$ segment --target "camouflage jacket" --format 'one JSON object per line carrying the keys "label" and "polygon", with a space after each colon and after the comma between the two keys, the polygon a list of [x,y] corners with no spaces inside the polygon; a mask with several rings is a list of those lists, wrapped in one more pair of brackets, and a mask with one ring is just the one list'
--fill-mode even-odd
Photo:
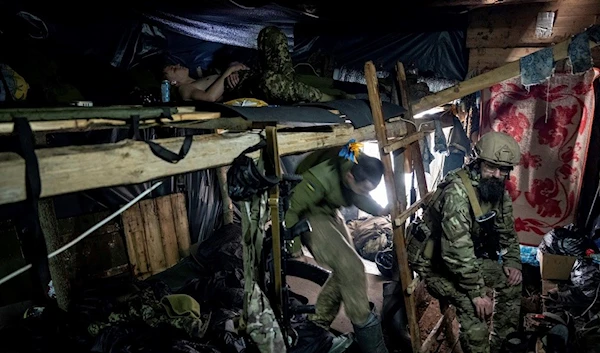
{"label": "camouflage jacket", "polygon": [[290,205],[285,217],[286,227],[293,227],[301,218],[310,214],[323,213],[334,216],[339,208],[354,205],[366,212],[373,215],[383,215],[383,208],[374,200],[370,197],[357,194],[351,191],[345,184],[342,177],[352,168],[353,162],[338,156],[341,147],[335,147],[314,152],[305,158],[296,169],[296,173],[302,175],[303,179],[294,189],[290,201]]}
{"label": "camouflage jacket", "polygon": [[[423,214],[423,220],[429,227],[435,240],[434,256],[431,260],[433,271],[443,273],[453,278],[459,289],[464,291],[472,298],[477,297],[485,293],[483,276],[480,267],[481,260],[477,258],[475,248],[485,242],[498,242],[504,266],[521,269],[520,248],[514,225],[512,201],[506,190],[502,201],[495,204],[479,201],[484,214],[491,210],[496,211],[496,216],[487,234],[476,221],[468,199],[467,193],[461,178],[455,171],[450,171],[438,187],[439,194],[435,195]],[[480,177],[478,172],[470,170],[469,167],[465,167],[474,187],[476,191]]]}

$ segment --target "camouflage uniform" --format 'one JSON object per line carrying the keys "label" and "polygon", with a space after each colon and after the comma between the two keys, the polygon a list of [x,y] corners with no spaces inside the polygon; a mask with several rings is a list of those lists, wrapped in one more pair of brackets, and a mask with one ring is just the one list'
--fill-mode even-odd
{"label": "camouflage uniform", "polygon": [[[479,201],[484,214],[491,210],[496,211],[496,216],[485,229],[475,221],[464,185],[456,171],[451,171],[438,186],[438,190],[423,213],[423,224],[431,233],[430,242],[433,246],[422,254],[411,264],[413,268],[426,282],[431,294],[439,298],[446,298],[456,307],[459,322],[461,326],[461,345],[466,352],[479,353],[490,353],[490,338],[492,352],[499,351],[503,338],[518,328],[521,294],[521,285],[509,286],[502,266],[515,268],[521,270],[520,251],[519,244],[514,226],[511,199],[506,190],[502,201],[495,205]],[[487,324],[477,317],[472,299],[488,294],[495,290],[495,303],[491,336]],[[465,166],[474,188],[476,188],[480,179],[480,173],[469,166]],[[502,263],[487,255],[493,252],[492,247],[500,249]],[[413,251],[409,242],[409,257]]]}
{"label": "camouflage uniform", "polygon": [[332,270],[332,274],[321,290],[316,305],[316,313],[311,319],[327,328],[335,318],[343,301],[347,316],[355,324],[360,324],[366,321],[371,311],[367,294],[367,281],[363,264],[355,249],[344,221],[339,211],[339,207],[354,205],[368,213],[380,216],[384,211],[372,198],[356,194],[344,185],[342,177],[351,169],[354,163],[337,156],[340,148],[332,148],[315,152],[305,158],[298,167],[296,172],[303,175],[303,181],[296,186],[290,200],[290,205],[285,218],[286,226],[290,227],[306,216],[311,224],[313,231],[302,236],[302,241],[309,249],[318,263],[326,266]]}
{"label": "camouflage uniform", "polygon": [[[158,327],[162,325],[167,325],[181,330],[187,333],[190,338],[202,338],[206,332],[210,318],[210,314],[202,315],[200,312],[199,305],[196,300],[189,296],[180,294],[163,296],[159,301],[152,287],[148,287],[140,291],[127,300],[123,308],[114,311],[110,313],[106,320],[91,323],[88,327],[88,332],[93,336],[97,336],[105,328],[126,323],[138,323],[143,322],[152,327]],[[182,303],[180,307],[174,309],[172,305],[175,302]]]}
{"label": "camouflage uniform", "polygon": [[239,71],[240,81],[237,86],[230,95],[240,97],[252,97],[263,100],[271,104],[292,104],[300,102],[317,102],[323,100],[324,94],[321,90],[301,82],[297,79],[288,47],[287,36],[276,27],[268,26],[261,30],[258,37],[258,50],[260,65],[259,71]]}

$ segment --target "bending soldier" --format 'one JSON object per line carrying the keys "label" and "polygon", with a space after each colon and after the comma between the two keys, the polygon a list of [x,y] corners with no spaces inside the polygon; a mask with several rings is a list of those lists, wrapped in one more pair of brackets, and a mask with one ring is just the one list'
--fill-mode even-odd
{"label": "bending soldier", "polygon": [[[340,155],[340,147],[314,152],[305,158],[297,168],[296,173],[303,175],[303,180],[293,190],[285,220],[286,227],[290,228],[302,218],[308,218],[313,231],[302,235],[302,242],[312,253],[316,261],[332,270],[331,276],[322,288],[316,303],[316,313],[311,317],[312,321],[323,327],[329,328],[338,313],[342,301],[347,315],[353,324],[357,342],[362,351],[366,353],[387,353],[379,320],[375,313],[371,310],[367,292],[367,281],[363,264],[355,249],[339,209],[340,207],[354,205],[372,215],[383,215],[389,213],[381,207],[369,196],[369,192],[375,189],[382,177],[383,165],[381,160],[364,155],[358,155],[355,162],[353,156],[348,159]],[[341,150],[348,151],[348,146]]]}
{"label": "bending soldier", "polygon": [[[520,150],[516,141],[509,135],[498,132],[489,132],[481,137],[473,149],[473,160],[461,169],[450,172],[439,185],[436,192],[424,211],[422,220],[413,223],[407,242],[410,263],[414,270],[424,279],[431,294],[439,298],[446,298],[456,307],[458,319],[461,326],[460,340],[465,352],[478,353],[499,352],[504,338],[518,328],[521,296],[521,272],[520,251],[512,211],[512,202],[504,184],[511,170],[520,160]],[[494,311],[491,335],[486,323]]]}

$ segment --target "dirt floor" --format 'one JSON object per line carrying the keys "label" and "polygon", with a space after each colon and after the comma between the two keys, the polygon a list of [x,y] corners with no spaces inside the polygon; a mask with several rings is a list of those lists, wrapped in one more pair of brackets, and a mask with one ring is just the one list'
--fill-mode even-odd
{"label": "dirt floor", "polygon": [[[442,316],[440,310],[438,301],[429,295],[424,287],[420,286],[414,294],[417,299],[417,315],[420,319],[419,325],[421,329],[420,334],[423,343]],[[368,292],[370,301],[374,303],[378,311],[381,312],[383,297],[383,284],[387,281],[380,274],[373,262],[364,260],[369,285]],[[292,277],[288,277],[287,281],[291,290],[308,298],[310,304],[314,304],[320,290],[319,286],[311,282],[301,279]],[[460,344],[456,343],[454,337],[458,337],[458,323],[455,319],[452,324],[453,332],[453,337],[447,339],[443,329],[435,343],[433,344],[431,352],[444,353],[456,352],[461,353]],[[343,306],[339,314],[332,324],[332,329],[339,332],[353,332],[351,321],[346,317]],[[315,264],[317,263],[309,256],[304,256],[297,259]],[[454,346],[454,350],[449,349]]]}
{"label": "dirt floor", "polygon": [[[417,308],[417,316],[420,317],[419,324],[421,341],[424,342],[442,316],[438,300],[437,300],[427,293],[426,288],[421,288],[420,293],[416,293],[418,298],[420,298]],[[452,323],[452,330],[453,334],[449,336],[445,332],[444,327],[432,347],[431,352],[444,353],[448,353],[452,352],[457,353],[462,352],[460,345],[457,341],[459,329],[458,321],[455,318]]]}

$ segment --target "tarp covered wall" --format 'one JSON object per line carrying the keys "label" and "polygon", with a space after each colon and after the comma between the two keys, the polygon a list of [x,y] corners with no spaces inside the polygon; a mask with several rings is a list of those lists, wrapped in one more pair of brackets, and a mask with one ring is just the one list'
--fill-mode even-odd
{"label": "tarp covered wall", "polygon": [[80,54],[90,56],[120,69],[130,69],[151,56],[166,54],[175,62],[185,64],[192,68],[198,67],[207,68],[217,59],[228,60],[243,60],[253,55],[258,33],[264,26],[273,25],[282,29],[289,39],[290,48],[296,61],[303,61],[317,51],[333,55],[337,65],[361,69],[365,61],[373,60],[380,69],[390,70],[398,60],[424,71],[429,71],[437,77],[453,80],[462,80],[466,74],[468,58],[465,43],[466,23],[463,18],[448,16],[440,19],[434,18],[426,24],[414,28],[404,24],[409,18],[394,25],[382,23],[376,26],[361,21],[342,24],[328,19],[314,18],[301,11],[272,3],[261,7],[253,8],[243,8],[227,3],[217,3],[179,9],[167,4],[143,8],[97,9],[99,4],[78,16],[69,16],[53,7],[19,6],[6,10],[1,16],[0,30],[20,36],[56,43],[62,54]]}

